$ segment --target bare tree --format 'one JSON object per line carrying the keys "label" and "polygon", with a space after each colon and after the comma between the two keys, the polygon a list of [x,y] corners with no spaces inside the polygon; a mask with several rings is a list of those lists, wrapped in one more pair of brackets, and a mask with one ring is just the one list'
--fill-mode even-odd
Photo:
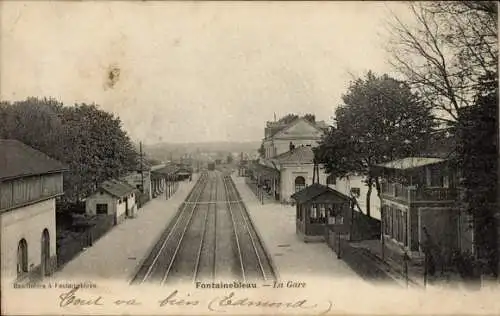
{"label": "bare tree", "polygon": [[481,90],[481,79],[487,77],[496,77],[498,64],[497,11],[497,3],[488,1],[477,2],[473,1],[453,2],[437,1],[439,2],[420,2],[408,4],[414,19],[414,23],[410,23],[393,14],[393,20],[390,24],[391,37],[389,49],[392,56],[390,63],[405,76],[413,87],[433,106],[439,119],[452,124],[458,121],[461,108],[472,104],[477,91]]}

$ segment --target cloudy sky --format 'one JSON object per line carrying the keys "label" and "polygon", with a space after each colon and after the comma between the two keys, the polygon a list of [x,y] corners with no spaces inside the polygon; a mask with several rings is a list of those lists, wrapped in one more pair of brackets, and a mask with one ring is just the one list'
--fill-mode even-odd
{"label": "cloudy sky", "polygon": [[[368,70],[391,73],[384,46],[386,23],[389,18],[389,8],[397,13],[406,14],[404,5],[379,2],[290,2],[285,3],[215,2],[33,2],[9,1],[1,3],[0,91],[2,100],[19,100],[30,96],[53,97],[67,104],[94,102],[119,116],[133,139],[148,142],[253,141],[263,138],[265,121],[289,113],[315,113],[317,118],[330,121],[334,111],[353,76],[361,76]],[[115,77],[110,81],[109,72],[114,71]]]}

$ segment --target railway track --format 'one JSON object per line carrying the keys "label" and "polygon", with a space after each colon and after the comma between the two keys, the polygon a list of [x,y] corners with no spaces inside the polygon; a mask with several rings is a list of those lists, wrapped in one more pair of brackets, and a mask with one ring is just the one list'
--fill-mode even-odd
{"label": "railway track", "polygon": [[136,284],[155,282],[163,285],[167,283],[225,280],[229,279],[233,280],[250,281],[274,279],[274,274],[267,256],[253,227],[235,186],[230,177],[225,175],[221,177],[221,173],[217,171],[203,174],[147,258],[134,279],[131,283]]}
{"label": "railway track", "polygon": [[182,241],[185,232],[194,213],[196,207],[196,203],[191,203],[199,200],[207,184],[208,178],[208,173],[203,173],[187,197],[185,203],[182,204],[177,214],[171,221],[157,243],[143,263],[141,267],[131,283],[134,284],[141,284],[147,282],[159,281],[162,285],[165,279],[165,275],[167,275]]}
{"label": "railway track", "polygon": [[224,185],[228,202],[228,209],[231,215],[239,259],[240,259],[241,277],[244,281],[249,281],[262,280],[266,281],[275,279],[274,272],[259,238],[256,233],[251,221],[237,190],[229,175],[224,175]]}

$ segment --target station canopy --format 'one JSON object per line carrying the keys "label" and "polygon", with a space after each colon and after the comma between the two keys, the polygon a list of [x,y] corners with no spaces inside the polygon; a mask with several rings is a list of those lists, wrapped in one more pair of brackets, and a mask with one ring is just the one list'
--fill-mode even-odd
{"label": "station canopy", "polygon": [[255,162],[250,165],[250,169],[255,173],[264,176],[273,176],[275,177],[280,175],[279,171],[275,168],[264,165],[257,162]]}

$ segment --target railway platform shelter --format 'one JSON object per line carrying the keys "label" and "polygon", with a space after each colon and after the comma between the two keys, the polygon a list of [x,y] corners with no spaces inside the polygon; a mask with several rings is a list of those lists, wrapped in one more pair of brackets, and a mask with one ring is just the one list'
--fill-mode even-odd
{"label": "railway platform shelter", "polygon": [[322,242],[328,240],[330,231],[344,234],[349,230],[351,214],[351,198],[327,186],[317,183],[313,184],[294,194],[290,197],[296,201],[296,232],[304,242]]}
{"label": "railway platform shelter", "polygon": [[259,163],[260,162],[254,162],[249,166],[250,174],[250,180],[261,190],[272,197],[274,200],[279,201],[280,199],[279,193],[280,191],[280,174],[279,170],[273,167]]}
{"label": "railway platform shelter", "polygon": [[165,183],[165,188],[164,192],[165,192],[166,199],[169,199],[175,192],[178,186],[179,177],[177,173],[179,169],[176,165],[170,164],[172,165],[167,165],[164,167],[160,169],[153,171],[156,177],[161,177],[164,179]]}

